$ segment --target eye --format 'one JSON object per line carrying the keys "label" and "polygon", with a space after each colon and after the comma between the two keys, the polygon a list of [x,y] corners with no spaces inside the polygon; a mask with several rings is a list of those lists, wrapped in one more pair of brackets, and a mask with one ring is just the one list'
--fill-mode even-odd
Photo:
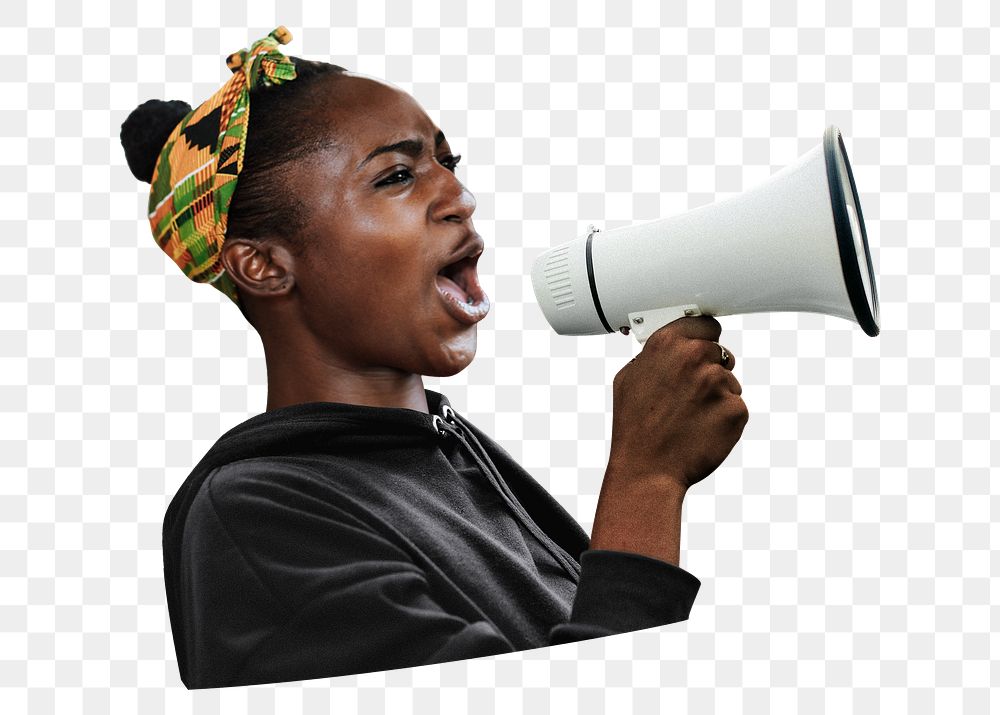
{"label": "eye", "polygon": [[[399,183],[404,183],[403,179],[407,178],[412,179],[412,175],[408,169],[402,169],[394,172],[385,179],[377,183],[376,186],[377,187]],[[403,177],[399,180],[395,180],[397,177]]]}
{"label": "eye", "polygon": [[439,160],[441,164],[450,169],[454,173],[456,165],[461,161],[462,155],[448,155]]}
{"label": "eye", "polygon": [[[380,182],[376,183],[376,187],[401,183],[405,183],[409,180],[413,178],[409,169],[399,169],[391,174]],[[454,173],[457,165],[460,161],[463,155],[446,155],[437,161]]]}

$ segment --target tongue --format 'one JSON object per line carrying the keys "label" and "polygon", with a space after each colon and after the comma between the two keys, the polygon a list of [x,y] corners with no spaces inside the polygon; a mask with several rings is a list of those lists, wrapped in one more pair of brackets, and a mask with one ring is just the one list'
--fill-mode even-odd
{"label": "tongue", "polygon": [[438,274],[436,278],[437,285],[440,290],[453,296],[461,303],[468,304],[468,296],[464,290],[456,283],[448,277]]}

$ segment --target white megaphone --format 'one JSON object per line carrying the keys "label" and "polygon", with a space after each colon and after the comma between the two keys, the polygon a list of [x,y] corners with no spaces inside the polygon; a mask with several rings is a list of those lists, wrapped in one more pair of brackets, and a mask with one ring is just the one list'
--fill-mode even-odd
{"label": "white megaphone", "polygon": [[822,143],[752,190],[678,216],[602,232],[591,226],[587,235],[543,252],[536,260],[531,274],[534,291],[547,322],[560,335],[594,335],[614,332],[633,333],[641,344],[660,327],[682,317],[784,311],[821,313],[854,321],[871,337],[879,333],[877,287],[859,199],[844,143],[838,128],[827,128]]}

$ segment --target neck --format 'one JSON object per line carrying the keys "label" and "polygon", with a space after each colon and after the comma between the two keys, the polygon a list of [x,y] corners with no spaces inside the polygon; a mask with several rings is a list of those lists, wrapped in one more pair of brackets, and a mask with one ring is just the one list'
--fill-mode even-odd
{"label": "neck", "polygon": [[333,356],[317,354],[311,351],[287,350],[276,351],[265,349],[268,383],[267,411],[296,404],[321,401],[371,406],[406,408],[429,414],[422,376],[383,366],[362,366],[350,365]]}

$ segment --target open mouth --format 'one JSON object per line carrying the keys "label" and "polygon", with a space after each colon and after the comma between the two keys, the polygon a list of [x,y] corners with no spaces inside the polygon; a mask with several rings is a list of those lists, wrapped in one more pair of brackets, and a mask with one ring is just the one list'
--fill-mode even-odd
{"label": "open mouth", "polygon": [[489,312],[490,302],[479,282],[476,267],[479,255],[463,259],[442,268],[435,277],[436,286],[439,293],[444,298],[446,306],[454,317],[464,322],[471,323],[478,322]]}
{"label": "open mouth", "polygon": [[460,303],[473,305],[481,301],[483,291],[478,282],[478,277],[476,268],[477,258],[469,257],[442,268],[437,275],[439,288],[451,295]]}

